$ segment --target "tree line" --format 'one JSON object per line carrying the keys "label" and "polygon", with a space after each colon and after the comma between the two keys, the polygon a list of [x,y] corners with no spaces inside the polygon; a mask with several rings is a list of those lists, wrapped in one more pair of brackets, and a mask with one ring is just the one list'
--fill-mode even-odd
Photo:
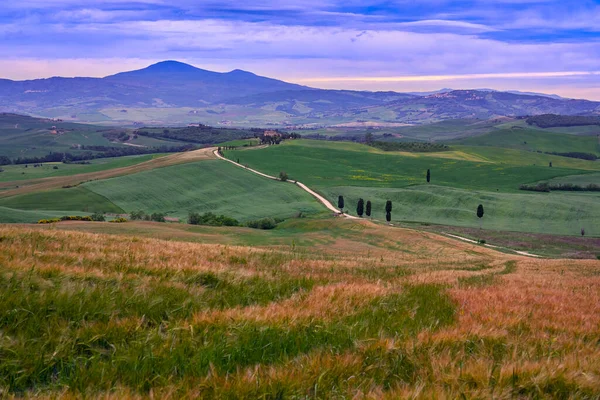
{"label": "tree line", "polygon": [[535,125],[541,128],[560,127],[595,125],[600,125],[600,117],[596,116],[578,116],[568,115],[546,114],[541,115],[526,117],[526,122],[530,125]]}
{"label": "tree line", "polygon": [[27,157],[18,157],[12,160],[6,156],[0,156],[0,165],[19,164],[30,164],[54,162],[59,162],[68,163],[96,159],[148,154],[184,152],[196,149],[196,146],[189,144],[179,146],[163,146],[143,148],[141,147],[122,147],[96,146],[81,146],[80,149],[86,152],[76,154],[65,152],[51,152],[43,156]]}

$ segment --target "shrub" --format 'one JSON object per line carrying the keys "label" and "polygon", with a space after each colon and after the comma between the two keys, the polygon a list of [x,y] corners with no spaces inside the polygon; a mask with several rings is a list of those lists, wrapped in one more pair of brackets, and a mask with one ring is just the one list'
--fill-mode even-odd
{"label": "shrub", "polygon": [[92,214],[91,219],[94,221],[101,222],[105,221],[105,218],[103,213],[95,212],[96,213]]}
{"label": "shrub", "polygon": [[128,221],[126,218],[120,217],[118,218],[117,218],[111,221],[108,222],[112,223],[124,223]]}
{"label": "shrub", "polygon": [[188,217],[188,223],[194,225],[224,226],[238,226],[239,222],[235,219],[224,215],[217,215],[211,212],[208,212],[204,214],[195,213],[191,212]]}
{"label": "shrub", "polygon": [[63,216],[59,219],[62,221],[86,221],[90,222],[93,221],[92,217],[88,216]]}
{"label": "shrub", "polygon": [[152,213],[150,217],[151,220],[157,222],[166,222],[164,213]]}
{"label": "shrub", "polygon": [[258,229],[262,229],[266,230],[273,229],[277,226],[278,222],[274,219],[269,217],[265,218],[264,218],[252,221],[247,221],[246,226],[251,228]]}
{"label": "shrub", "polygon": [[47,224],[56,223],[61,221],[62,220],[58,218],[54,218],[52,219],[43,219],[38,221],[38,224]]}
{"label": "shrub", "polygon": [[286,172],[284,171],[280,171],[279,175],[279,179],[284,182],[288,180],[288,176]]}
{"label": "shrub", "polygon": [[483,245],[486,244],[486,240],[482,239],[480,239],[479,238],[478,243]]}
{"label": "shrub", "polygon": [[144,220],[147,214],[144,211],[140,210],[138,211],[132,211],[130,214],[130,219],[133,220]]}
{"label": "shrub", "polygon": [[53,166],[54,171],[55,170],[58,170],[59,169],[58,166],[54,165],[56,166]]}

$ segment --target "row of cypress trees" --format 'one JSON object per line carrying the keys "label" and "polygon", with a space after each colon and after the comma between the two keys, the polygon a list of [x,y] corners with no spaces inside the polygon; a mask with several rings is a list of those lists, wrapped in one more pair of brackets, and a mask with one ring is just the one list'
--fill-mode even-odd
{"label": "row of cypress trees", "polygon": [[[364,199],[359,198],[357,205],[357,215],[362,218],[365,213],[367,217],[370,217],[372,212],[372,204],[370,200],[365,203]],[[392,204],[392,200],[387,200],[385,205],[386,217],[387,222],[391,221]],[[343,196],[339,194],[338,199],[338,207],[343,214],[343,209],[345,204]]]}

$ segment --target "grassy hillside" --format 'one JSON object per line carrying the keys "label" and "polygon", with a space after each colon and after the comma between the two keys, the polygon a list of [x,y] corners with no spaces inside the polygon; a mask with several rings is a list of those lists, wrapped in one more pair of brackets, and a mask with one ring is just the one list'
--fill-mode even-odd
{"label": "grassy hillside", "polygon": [[[61,121],[11,114],[0,114],[0,156],[6,156],[12,159],[20,157],[32,157],[43,156],[51,152],[68,152],[72,154],[79,154],[83,152],[76,146],[104,146],[128,148],[132,145],[149,146],[158,146],[167,145],[172,146],[181,144],[168,141],[138,137],[134,138],[131,129],[112,128]],[[113,142],[106,135],[117,135],[122,132],[132,135],[125,145],[119,141]]]}
{"label": "grassy hillside", "polygon": [[65,215],[86,215],[89,213],[78,211],[58,211],[36,210],[26,210],[16,209],[0,206],[0,223],[35,223],[42,219],[58,218]]}
{"label": "grassy hillside", "polygon": [[75,187],[73,188],[62,189],[47,191],[43,191],[0,199],[0,206],[23,210],[30,210],[63,211],[74,210],[90,212],[123,213],[123,210],[104,197],[83,187]]}
{"label": "grassy hillside", "polygon": [[46,163],[39,167],[33,167],[33,165],[8,165],[2,167],[3,172],[0,172],[0,182],[4,182],[24,180],[73,175],[83,173],[95,172],[131,166],[164,155],[162,154],[154,154],[152,155],[131,156],[90,160],[88,164],[81,164],[73,163],[69,164],[59,163]]}
{"label": "grassy hillside", "polygon": [[[109,227],[115,234],[133,224],[143,231],[149,224],[70,223],[34,228],[0,226],[0,325],[3,335],[0,362],[0,385],[7,396],[207,398],[477,398],[518,396],[528,398],[593,398],[600,391],[599,366],[600,287],[597,261],[538,260],[498,253],[486,248],[425,233],[338,219],[326,221],[337,234],[321,233],[328,246],[242,247],[165,241],[120,234],[121,236],[64,231],[73,227]],[[186,235],[202,240],[202,231]]]}
{"label": "grassy hillside", "polygon": [[[524,193],[518,190],[519,184],[539,180],[547,180],[574,175],[584,175],[600,167],[600,163],[552,156],[553,168],[547,166],[548,155],[515,150],[488,147],[460,146],[449,152],[420,154],[384,153],[364,145],[301,140],[254,151],[227,151],[226,155],[261,171],[275,175],[284,169],[292,179],[297,179],[319,191],[335,205],[340,194],[346,197],[346,208],[354,215],[358,197],[372,201],[376,218],[384,220],[383,207],[387,199],[394,201],[393,221],[415,221],[459,226],[478,227],[480,222],[475,216],[476,205],[483,204],[487,211],[483,221],[488,228],[517,231],[577,235],[582,227],[586,227],[588,234],[596,235],[600,234],[595,227],[600,225],[600,198],[592,194]],[[431,184],[426,186],[425,173],[429,167],[432,174]],[[578,166],[589,167],[590,171],[573,168]],[[543,165],[532,165],[541,161]]]}
{"label": "grassy hillside", "polygon": [[293,185],[269,180],[255,175],[220,160],[215,160],[157,169],[141,173],[84,184],[83,187],[106,198],[126,211],[144,210],[148,212],[165,212],[173,216],[186,218],[189,212],[206,212],[211,211],[218,214],[224,214],[242,220],[266,217],[290,217],[299,212],[306,214],[313,214],[325,210],[311,196]]}
{"label": "grassy hillside", "polygon": [[549,132],[533,129],[503,129],[501,130],[496,130],[484,135],[462,139],[452,142],[453,143],[472,146],[486,146],[507,148],[530,151],[555,152],[573,152],[592,153],[600,155],[600,142],[596,136],[579,136]]}
{"label": "grassy hillside", "polygon": [[[399,189],[395,188],[335,187],[321,188],[320,191],[333,201],[340,195],[344,195],[347,211],[356,216],[356,205],[359,198],[372,201],[373,217],[381,221],[385,221],[385,200],[392,200],[393,204],[392,221],[415,221],[436,224],[471,227],[482,227],[495,230],[560,234],[565,235],[579,235],[581,227],[585,228],[587,235],[600,236],[600,194],[574,194],[559,192],[538,194],[526,193],[509,193],[466,190],[430,185],[420,185]],[[478,204],[484,204],[485,214],[481,221],[475,216]]]}
{"label": "grassy hillside", "polygon": [[[432,170],[432,182],[438,185],[467,189],[512,191],[517,192],[519,184],[579,173],[573,168],[560,168],[561,162],[554,168],[548,168],[547,163],[543,165],[513,165],[508,159],[506,163],[480,162],[453,159],[444,154],[428,153],[427,155],[413,154],[408,155],[383,152],[360,144],[299,140],[255,151],[236,150],[224,152],[227,156],[275,176],[284,169],[292,179],[297,179],[310,186],[320,187],[343,186],[387,187],[405,187],[411,185],[424,183],[427,169]],[[586,163],[600,169],[600,164]]]}

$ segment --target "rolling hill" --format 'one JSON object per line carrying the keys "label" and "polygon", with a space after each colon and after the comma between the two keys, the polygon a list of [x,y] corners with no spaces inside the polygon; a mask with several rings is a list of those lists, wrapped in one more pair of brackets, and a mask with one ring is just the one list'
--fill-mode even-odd
{"label": "rolling hill", "polygon": [[23,81],[0,79],[0,111],[26,113],[37,116],[62,118],[73,121],[111,123],[179,124],[192,122],[244,126],[332,125],[351,122],[394,123],[422,124],[459,118],[470,119],[486,119],[503,116],[511,117],[552,113],[567,115],[594,115],[600,113],[600,102],[566,99],[532,93],[502,92],[487,90],[451,90],[419,95],[408,93],[316,89],[256,75],[248,71],[236,70],[225,73],[213,72],[175,61],[164,61],[139,70],[125,72],[101,78],[74,77],[70,78],[57,77]]}

